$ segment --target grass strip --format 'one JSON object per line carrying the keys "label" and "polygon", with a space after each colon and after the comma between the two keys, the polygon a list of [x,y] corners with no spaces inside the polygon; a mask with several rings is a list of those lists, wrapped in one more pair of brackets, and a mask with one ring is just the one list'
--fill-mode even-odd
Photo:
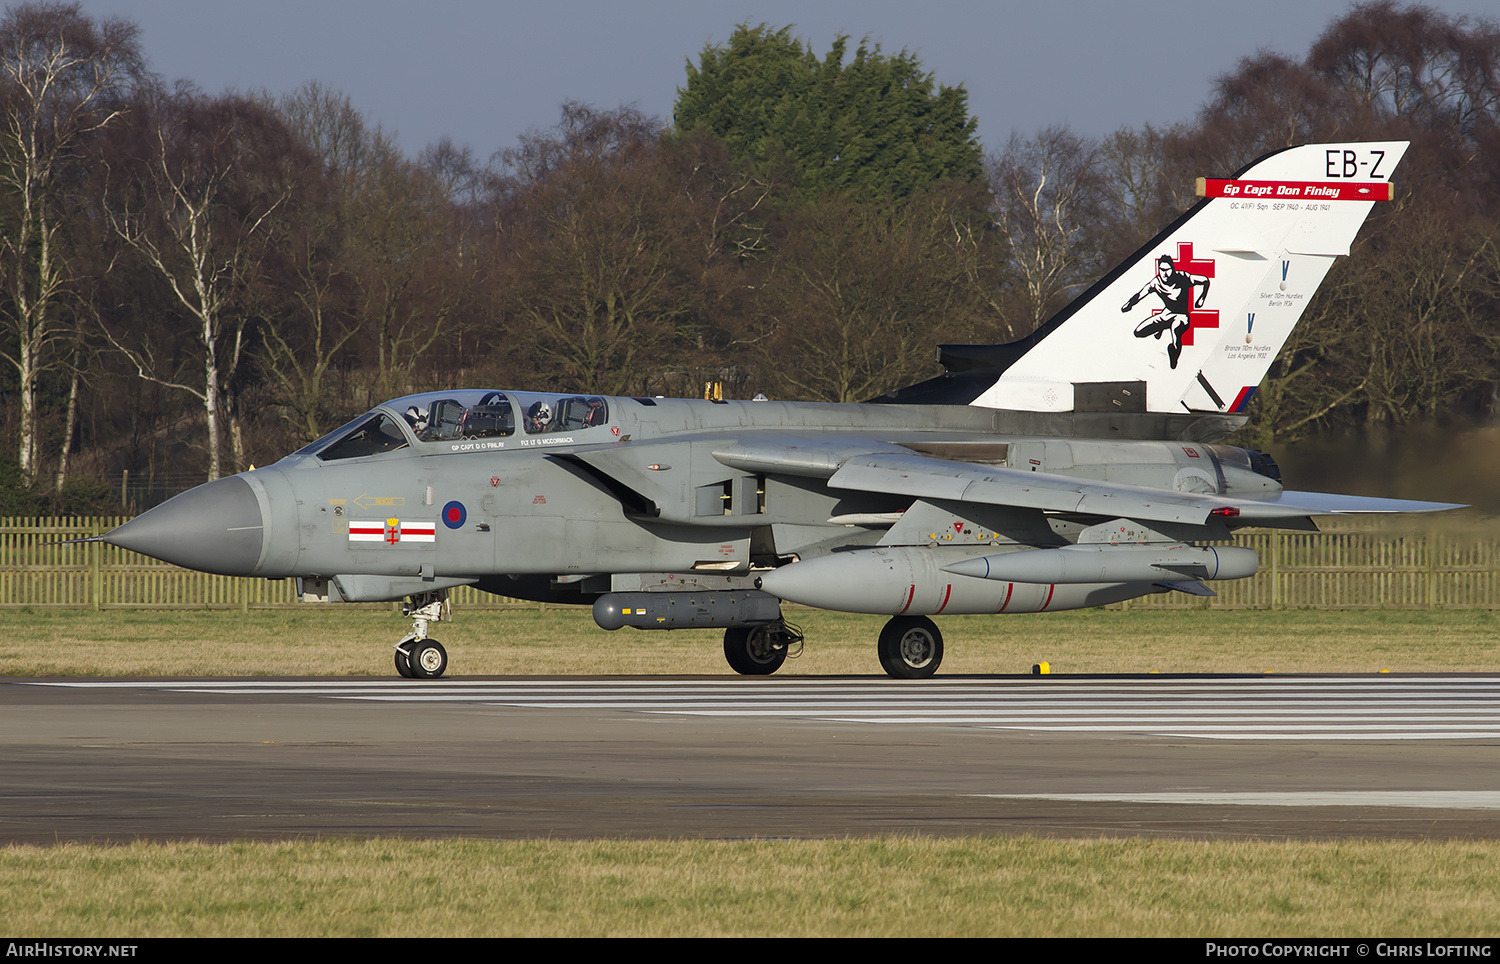
{"label": "grass strip", "polygon": [[312,842],[29,847],[0,849],[0,897],[9,931],[30,935],[191,936],[929,936],[1470,936],[1492,934],[1500,912],[1500,878],[1492,872],[1500,850],[1497,842],[1209,842],[1135,839],[1066,840],[997,838],[884,838],[806,841],[635,841],[321,840]]}
{"label": "grass strip", "polygon": [[[1034,663],[1049,661],[1057,673],[1241,672],[1245,673],[1491,671],[1500,665],[1500,615],[1490,610],[1127,611],[1105,610],[1010,616],[956,616],[937,619],[947,642],[941,674],[1026,674]],[[14,676],[119,676],[392,675],[391,646],[406,632],[410,622],[388,612],[359,608],[310,606],[298,610],[222,611],[140,611],[14,610],[0,617],[9,631],[0,635],[0,674]],[[432,632],[451,653],[450,675],[594,675],[730,674],[721,651],[721,630],[607,631],[596,628],[587,609],[458,612],[454,623],[437,625]],[[806,651],[783,668],[781,675],[880,674],[874,643],[885,617],[789,609],[789,618],[807,631]]]}

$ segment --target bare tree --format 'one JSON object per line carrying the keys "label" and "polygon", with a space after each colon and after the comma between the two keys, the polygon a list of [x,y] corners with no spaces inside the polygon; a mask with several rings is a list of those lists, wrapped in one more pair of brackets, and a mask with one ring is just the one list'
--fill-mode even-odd
{"label": "bare tree", "polygon": [[232,383],[246,354],[247,329],[253,318],[248,296],[271,236],[272,218],[291,195],[293,181],[286,169],[295,150],[287,130],[258,104],[241,97],[208,98],[181,90],[156,103],[142,154],[129,170],[109,214],[115,232],[169,288],[179,308],[192,323],[201,355],[202,378],[191,380],[161,374],[149,343],[108,333],[112,343],[130,359],[140,375],[194,395],[203,405],[210,480],[221,476],[223,422],[227,423],[233,463],[238,471],[246,466],[241,419]]}
{"label": "bare tree", "polygon": [[355,180],[375,163],[385,146],[385,137],[378,127],[371,130],[348,96],[317,81],[311,81],[278,98],[263,93],[259,98],[269,110],[273,110],[302,144],[317,157],[334,183]]}
{"label": "bare tree", "polygon": [[940,340],[969,337],[991,313],[983,286],[974,283],[987,253],[972,226],[978,217],[969,197],[936,190],[920,193],[888,210],[840,197],[811,202],[799,212],[797,225],[781,246],[774,281],[767,297],[774,313],[775,335],[765,343],[766,371],[782,395],[819,401],[846,402],[866,400],[936,372],[930,348]]}
{"label": "bare tree", "polygon": [[1500,27],[1490,21],[1454,18],[1424,6],[1398,7],[1389,0],[1358,5],[1327,29],[1310,53],[1309,65],[1333,81],[1369,112],[1410,120],[1426,128],[1440,130],[1465,140],[1478,128],[1500,116]]}
{"label": "bare tree", "polygon": [[463,301],[467,280],[475,265],[449,259],[448,232],[451,226],[450,207],[443,185],[420,166],[404,158],[387,142],[366,174],[351,184],[346,211],[348,229],[346,250],[357,296],[357,306],[368,340],[373,340],[377,365],[376,394],[384,399],[411,390],[414,370],[445,332],[450,318]]}
{"label": "bare tree", "polygon": [[408,161],[382,129],[368,125],[346,95],[312,82],[274,102],[293,134],[319,162],[319,182],[296,197],[280,222],[284,231],[275,244],[284,271],[278,295],[286,308],[267,317],[261,360],[299,434],[319,435],[326,417],[342,414],[323,386],[339,360],[360,351],[374,362],[373,376],[365,382],[369,395],[385,399],[412,389],[416,369],[455,327],[451,318],[465,301],[479,263],[470,250],[474,239],[462,212],[474,199],[484,178],[467,152],[445,142],[424,151],[420,162]]}
{"label": "bare tree", "polygon": [[760,176],[733,168],[726,145],[701,128],[666,143],[666,160],[683,186],[683,192],[697,220],[694,226],[705,266],[721,263],[727,254],[732,264],[744,265],[764,258],[768,251],[770,238],[765,222],[774,190],[773,185]]}
{"label": "bare tree", "polygon": [[702,257],[692,224],[702,214],[660,163],[660,125],[628,108],[608,113],[569,103],[556,129],[528,134],[521,147],[501,157],[509,176],[504,183],[507,301],[521,322],[517,347],[525,346],[548,373],[573,389],[623,394],[670,366],[691,339],[683,337],[702,320],[709,297],[703,287]]}
{"label": "bare tree", "polygon": [[37,402],[39,378],[54,365],[66,364],[67,352],[53,349],[73,335],[64,310],[75,280],[69,249],[69,221],[82,216],[77,192],[86,144],[90,136],[120,116],[131,89],[144,73],[134,25],[115,18],[96,23],[82,14],[78,5],[29,4],[11,8],[0,22],[0,186],[5,193],[0,221],[0,272],[6,296],[0,303],[0,326],[14,337],[14,350],[0,350],[0,355],[16,369],[21,412],[18,461],[28,483],[36,479],[39,455]]}
{"label": "bare tree", "polygon": [[273,247],[280,253],[281,278],[270,295],[279,306],[266,314],[258,361],[277,393],[280,409],[301,443],[323,435],[330,420],[346,415],[347,400],[336,399],[328,384],[335,365],[351,348],[363,329],[353,305],[353,279],[350,264],[350,206],[358,184],[379,164],[387,146],[379,129],[370,130],[348,97],[313,81],[274,101],[276,110],[292,133],[318,162],[304,170],[309,183],[290,197],[283,217],[275,218]]}
{"label": "bare tree", "polygon": [[360,333],[359,319],[350,308],[350,278],[338,240],[338,212],[321,198],[315,197],[290,205],[287,218],[280,218],[275,242],[286,270],[282,285],[274,295],[286,308],[267,312],[260,350],[261,366],[276,389],[285,415],[302,442],[312,441],[327,431],[330,413],[335,418],[344,413],[329,389],[328,380],[336,363]]}
{"label": "bare tree", "polygon": [[1158,231],[1194,202],[1191,182],[1176,183],[1169,170],[1166,144],[1169,134],[1148,124],[1139,130],[1123,128],[1104,138],[1099,147],[1099,190],[1101,202],[1096,232],[1099,236],[1095,242],[1104,264],[1117,264],[1152,238]]}
{"label": "bare tree", "polygon": [[1087,226],[1097,206],[1099,150],[1096,144],[1062,127],[1050,127],[1027,139],[1014,134],[1002,153],[988,162],[990,186],[995,198],[995,224],[1010,246],[1010,261],[1021,291],[1027,331],[1033,329],[1064,304],[1068,293],[1091,279],[1096,260],[1087,246]]}

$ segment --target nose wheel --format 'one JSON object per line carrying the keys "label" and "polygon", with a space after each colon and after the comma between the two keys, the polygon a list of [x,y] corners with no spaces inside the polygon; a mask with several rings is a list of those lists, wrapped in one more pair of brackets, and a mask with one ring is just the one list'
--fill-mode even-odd
{"label": "nose wheel", "polygon": [[434,679],[441,677],[446,670],[448,663],[448,656],[443,646],[435,640],[431,638],[409,642],[404,641],[396,647],[394,662],[397,671],[403,678]]}
{"label": "nose wheel", "polygon": [[397,672],[402,678],[433,679],[441,677],[448,667],[448,656],[442,644],[427,636],[429,623],[451,619],[447,589],[415,596],[403,604],[403,614],[413,617],[413,629],[395,646],[394,665]]}

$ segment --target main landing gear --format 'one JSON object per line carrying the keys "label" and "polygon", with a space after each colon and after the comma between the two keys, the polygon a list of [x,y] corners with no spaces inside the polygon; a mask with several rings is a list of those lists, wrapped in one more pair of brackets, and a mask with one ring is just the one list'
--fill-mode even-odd
{"label": "main landing gear", "polygon": [[880,661],[887,674],[896,678],[915,679],[931,677],[940,665],[943,655],[942,635],[933,621],[923,616],[897,616],[888,621],[878,637],[878,652]]}
{"label": "main landing gear", "polygon": [[427,635],[429,622],[451,620],[448,589],[414,595],[402,605],[402,614],[413,617],[413,629],[395,647],[394,665],[398,674],[404,678],[435,679],[443,675],[448,665],[448,656],[441,644]]}
{"label": "main landing gear", "polygon": [[[888,621],[880,633],[877,649],[881,665],[889,676],[902,679],[918,679],[931,677],[941,664],[943,653],[942,635],[933,621],[925,616],[897,616]],[[734,627],[724,630],[724,655],[731,668],[741,675],[770,675],[778,670],[789,655],[797,655],[803,640],[801,630],[781,622],[755,627]]]}
{"label": "main landing gear", "polygon": [[800,654],[803,635],[799,629],[787,625],[783,619],[770,624],[752,627],[732,627],[724,630],[724,653],[731,668],[741,675],[769,675],[777,671],[788,657]]}

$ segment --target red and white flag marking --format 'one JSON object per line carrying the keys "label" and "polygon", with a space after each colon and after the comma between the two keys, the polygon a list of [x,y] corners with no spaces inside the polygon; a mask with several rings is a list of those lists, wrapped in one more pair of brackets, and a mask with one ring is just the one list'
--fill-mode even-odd
{"label": "red and white flag marking", "polygon": [[348,537],[350,542],[371,542],[395,545],[402,542],[425,543],[434,543],[436,538],[436,523],[432,521],[404,521],[394,518],[383,520],[350,520]]}
{"label": "red and white flag marking", "polygon": [[349,542],[382,542],[385,534],[385,522],[380,520],[351,520],[349,524]]}

